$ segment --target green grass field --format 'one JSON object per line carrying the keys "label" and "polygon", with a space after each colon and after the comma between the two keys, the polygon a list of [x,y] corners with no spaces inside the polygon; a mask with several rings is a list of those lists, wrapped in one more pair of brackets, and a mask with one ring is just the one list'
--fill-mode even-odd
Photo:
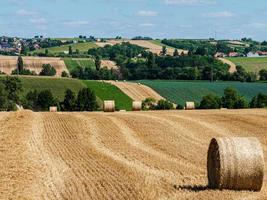
{"label": "green grass field", "polygon": [[226,58],[237,65],[241,65],[242,66],[248,71],[253,72],[257,72],[261,70],[262,69],[267,69],[267,57],[258,57],[254,58],[242,57],[239,57],[235,58]]}
{"label": "green grass field", "polygon": [[132,108],[132,99],[125,94],[119,89],[113,85],[112,85],[108,83],[104,83],[97,81],[84,81],[82,82],[86,85],[96,93],[96,94],[102,101],[107,100],[115,100],[116,108],[118,108],[120,110],[125,110],[130,111]]}
{"label": "green grass field", "polygon": [[70,89],[77,94],[79,90],[85,87],[87,87],[79,80],[75,79],[55,78],[29,77],[19,77],[22,81],[23,89],[23,95],[26,95],[30,90],[34,90],[35,89],[39,91],[42,90],[50,89],[53,94],[54,97],[61,101],[65,98],[64,97],[66,89]]}
{"label": "green grass field", "polygon": [[[41,77],[35,76],[37,77],[24,76],[20,76],[19,78],[22,82],[23,91],[21,95],[24,96],[30,91],[35,89],[39,91],[44,90],[51,90],[51,93],[52,91],[54,97],[61,101],[64,99],[65,91],[66,89],[70,89],[77,94],[79,90],[87,86],[82,81],[75,79],[62,78],[46,77]],[[2,80],[6,77],[1,75],[0,80]]]}
{"label": "green grass field", "polygon": [[[84,43],[79,43],[67,45],[57,46],[59,47],[53,47],[47,48],[50,54],[51,53],[63,53],[65,51],[69,51],[69,46],[71,46],[74,53],[75,52],[77,48],[80,52],[86,52],[90,49],[92,48],[96,48],[98,47],[95,43],[91,42],[86,42]],[[33,51],[33,53],[45,53],[45,49],[41,49]]]}
{"label": "green grass field", "polygon": [[256,95],[261,92],[267,94],[267,83],[252,83],[230,82],[218,82],[212,83],[204,81],[194,81],[196,82],[190,81],[153,81],[143,80],[141,81],[137,81],[152,88],[165,98],[177,104],[183,105],[187,101],[191,101],[200,102],[203,96],[211,93],[220,96],[222,96],[225,88],[230,86],[236,88],[242,96],[243,95],[249,102]]}
{"label": "green grass field", "polygon": [[80,67],[84,67],[95,68],[95,64],[93,59],[88,58],[84,59],[83,58],[79,59],[73,58],[64,58],[64,61],[69,71],[71,71],[76,68],[80,66]]}
{"label": "green grass field", "polygon": [[161,42],[161,40],[151,40],[150,42],[160,46],[166,46],[167,48],[174,49],[173,47],[166,45]]}

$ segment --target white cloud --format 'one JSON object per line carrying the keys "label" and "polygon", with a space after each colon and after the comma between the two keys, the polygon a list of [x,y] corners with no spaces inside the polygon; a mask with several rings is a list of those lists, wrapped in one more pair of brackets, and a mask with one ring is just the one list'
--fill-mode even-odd
{"label": "white cloud", "polygon": [[158,16],[158,12],[154,11],[146,10],[140,10],[142,11],[138,11],[137,15],[139,16],[150,17]]}
{"label": "white cloud", "polygon": [[156,25],[152,23],[142,23],[140,24],[139,25],[139,26],[144,27],[154,27]]}
{"label": "white cloud", "polygon": [[21,9],[17,11],[17,14],[21,16],[37,16],[38,14],[38,12],[26,10],[27,9]]}
{"label": "white cloud", "polygon": [[204,17],[215,18],[225,18],[234,17],[236,14],[232,12],[228,11],[223,11],[221,12],[215,12],[207,13],[203,15]]}
{"label": "white cloud", "polygon": [[83,26],[87,25],[90,23],[88,21],[78,20],[76,21],[67,21],[63,23],[64,25],[72,27]]}
{"label": "white cloud", "polygon": [[170,5],[195,5],[210,4],[215,4],[216,2],[216,0],[164,0],[164,3]]}

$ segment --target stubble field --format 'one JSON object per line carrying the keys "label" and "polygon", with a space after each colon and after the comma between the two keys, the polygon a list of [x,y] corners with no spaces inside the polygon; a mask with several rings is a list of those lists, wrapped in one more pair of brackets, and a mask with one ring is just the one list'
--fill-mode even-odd
{"label": "stubble field", "polygon": [[266,178],[262,191],[257,193],[245,191],[241,192],[208,190],[207,185],[206,161],[208,146],[211,138],[221,136],[256,136],[262,142],[266,161],[267,142],[266,138],[267,122],[267,110],[243,110],[189,111],[147,112],[105,113],[35,113],[28,111],[5,113],[0,113],[0,199],[151,199],[267,199]]}

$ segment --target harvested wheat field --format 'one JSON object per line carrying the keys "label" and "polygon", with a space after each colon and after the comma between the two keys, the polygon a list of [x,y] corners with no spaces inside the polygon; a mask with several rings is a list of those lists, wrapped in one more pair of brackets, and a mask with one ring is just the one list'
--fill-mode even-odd
{"label": "harvested wheat field", "polygon": [[217,110],[215,111],[196,111],[142,112],[94,113],[34,113],[30,111],[26,111],[7,113],[0,113],[0,199],[81,199],[154,199],[179,199],[211,200],[215,199],[256,200],[267,199],[266,178],[261,192],[208,190],[207,185],[207,153],[210,141],[213,137],[234,136],[244,136],[257,137],[262,144],[266,162],[267,148],[266,132],[267,128],[267,110]]}
{"label": "harvested wheat field", "polygon": [[136,83],[126,82],[121,82],[109,81],[105,81],[112,84],[116,86],[117,87],[128,96],[135,101],[142,101],[146,99],[147,98],[153,98],[157,100],[166,99],[149,87],[145,85]]}
{"label": "harvested wheat field", "polygon": [[[152,42],[153,41],[143,40],[134,40],[124,39],[122,40],[108,40],[105,42],[96,42],[96,46],[97,45],[100,47],[104,47],[106,45],[111,45],[121,44],[123,42],[128,42],[132,44],[137,45],[144,48],[149,49],[147,50],[155,54],[160,55],[162,50],[162,46],[159,45]],[[173,55],[174,51],[174,48],[167,48],[167,54],[169,55]],[[188,51],[186,50],[178,49],[178,53],[180,54],[185,53],[183,54],[188,54]]]}
{"label": "harvested wheat field", "polygon": [[[24,68],[34,71],[38,74],[41,72],[43,63],[44,64],[50,64],[55,68],[57,72],[56,76],[61,76],[62,72],[64,71],[68,72],[68,70],[64,62],[65,61],[60,58],[56,58],[40,57],[23,57]],[[9,75],[11,74],[13,70],[17,69],[17,63],[18,57],[16,56],[0,56],[0,71],[5,73]]]}

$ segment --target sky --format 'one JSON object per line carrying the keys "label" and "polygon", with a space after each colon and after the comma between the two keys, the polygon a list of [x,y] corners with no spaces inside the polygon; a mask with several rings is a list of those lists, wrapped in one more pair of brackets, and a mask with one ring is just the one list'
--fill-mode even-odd
{"label": "sky", "polygon": [[250,37],[259,41],[267,40],[267,5],[266,0],[163,0],[0,0],[0,35],[24,37],[28,38],[37,35],[42,35],[46,37],[73,37],[81,35],[100,37],[112,37],[121,36],[125,38],[130,38],[136,36],[147,36],[160,39],[167,38],[207,38],[226,39],[239,39],[243,37]]}

